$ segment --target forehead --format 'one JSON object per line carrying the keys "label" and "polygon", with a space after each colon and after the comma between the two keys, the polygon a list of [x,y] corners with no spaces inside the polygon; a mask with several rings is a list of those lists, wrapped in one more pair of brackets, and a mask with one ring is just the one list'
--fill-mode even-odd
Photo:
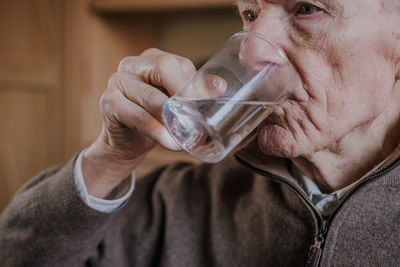
{"label": "forehead", "polygon": [[[307,0],[306,2],[303,0],[234,0],[234,5],[236,5],[239,9],[244,8],[244,9],[248,7],[256,9],[265,7],[269,4],[278,5],[289,8],[294,6],[298,4],[312,4],[320,7],[325,8],[331,12],[332,14],[336,14],[337,17],[341,17],[345,15],[345,7],[349,7],[351,9],[359,10],[359,8],[355,8],[354,6],[361,5],[365,2],[363,1],[384,2],[388,0]],[[389,0],[392,1],[400,1],[400,0]]]}
{"label": "forehead", "polygon": [[[236,5],[243,4],[248,3],[246,4],[251,4],[261,6],[264,4],[268,3],[273,4],[283,4],[281,5],[290,4],[295,4],[301,2],[305,2],[301,0],[234,0],[234,2]],[[307,2],[311,4],[316,3],[322,3],[328,5],[339,4],[340,1],[341,3],[341,0],[308,0]],[[348,2],[352,2],[354,0],[345,0]]]}
{"label": "forehead", "polygon": [[306,0],[308,1],[300,0],[233,0],[235,5],[239,7],[249,6],[261,8],[266,5],[271,4],[286,6],[293,6],[301,3],[304,4],[310,4],[319,5],[328,9],[334,11],[339,15],[343,15],[346,13],[345,10],[353,10],[353,12],[358,14],[363,12],[367,9],[371,9],[378,10],[381,15],[386,12],[393,13],[393,12],[400,13],[400,0]]}

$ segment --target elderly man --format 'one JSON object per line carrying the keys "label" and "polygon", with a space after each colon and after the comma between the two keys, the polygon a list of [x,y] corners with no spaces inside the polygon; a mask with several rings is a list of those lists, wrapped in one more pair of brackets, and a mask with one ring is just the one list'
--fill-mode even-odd
{"label": "elderly man", "polygon": [[299,1],[267,0],[238,0],[237,5],[244,24],[244,30],[266,36],[285,51],[295,74],[296,83],[293,96],[259,126],[256,139],[231,157],[215,165],[174,164],[155,171],[137,182],[133,192],[133,171],[156,142],[171,150],[179,150],[162,124],[160,116],[163,103],[194,75],[195,70],[190,60],[154,49],[146,50],[141,56],[122,59],[118,72],[112,76],[101,100],[101,110],[104,126],[99,138],[67,165],[45,171],[22,188],[2,216],[0,222],[0,266],[304,266],[396,266],[400,264],[400,169],[399,165],[400,75],[400,4],[394,0],[321,0]]}

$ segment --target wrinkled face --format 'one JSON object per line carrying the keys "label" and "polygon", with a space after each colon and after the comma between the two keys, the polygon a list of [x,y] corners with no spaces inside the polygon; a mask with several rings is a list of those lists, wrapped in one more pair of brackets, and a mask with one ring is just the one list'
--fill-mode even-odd
{"label": "wrinkled face", "polygon": [[393,0],[308,0],[304,1],[290,0],[238,0],[237,5],[244,24],[244,30],[259,33],[282,48],[286,54],[295,73],[295,85],[293,97],[285,103],[259,127],[258,143],[263,153],[286,157],[306,156],[327,147],[358,127],[370,123],[382,114],[391,98],[398,71],[400,48],[400,9]]}

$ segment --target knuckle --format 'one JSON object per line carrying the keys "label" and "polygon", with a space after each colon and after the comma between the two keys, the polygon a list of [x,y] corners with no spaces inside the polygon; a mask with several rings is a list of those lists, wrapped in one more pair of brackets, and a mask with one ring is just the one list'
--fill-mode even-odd
{"label": "knuckle", "polygon": [[148,108],[151,107],[160,102],[160,92],[159,92],[156,90],[146,90],[146,92],[144,92],[144,96],[143,101],[144,106]]}
{"label": "knuckle", "polygon": [[187,58],[183,58],[181,59],[182,63],[182,67],[183,66],[187,68],[193,68],[194,66],[192,62],[192,61]]}
{"label": "knuckle", "polygon": [[190,60],[186,58],[184,58],[183,60],[182,58],[181,66],[183,70],[184,73],[187,74],[194,74],[196,70],[194,65],[191,60]]}
{"label": "knuckle", "polygon": [[108,88],[114,88],[118,86],[121,82],[122,78],[122,75],[120,73],[116,72],[117,73],[113,73],[110,77],[108,83]]}
{"label": "knuckle", "polygon": [[112,82],[117,82],[121,80],[122,78],[122,74],[118,72],[115,72],[111,74],[110,79]]}
{"label": "knuckle", "polygon": [[120,72],[124,72],[129,70],[130,69],[132,65],[134,65],[137,58],[138,57],[132,56],[127,56],[129,57],[124,57],[120,62],[118,67],[118,71]]}
{"label": "knuckle", "polygon": [[167,54],[162,54],[157,57],[155,63],[155,67],[153,75],[154,75],[154,80],[160,81],[159,82],[159,84],[164,85],[166,81],[165,79],[168,77],[168,74],[172,68],[176,68],[177,64],[177,59],[173,55]]}
{"label": "knuckle", "polygon": [[146,56],[151,55],[158,54],[162,51],[156,48],[149,48],[145,50],[141,53],[141,56]]}
{"label": "knuckle", "polygon": [[107,89],[102,96],[99,101],[100,109],[101,113],[110,113],[110,112],[115,110],[115,99],[113,95],[110,91],[111,90]]}
{"label": "knuckle", "polygon": [[164,53],[166,54],[159,55],[157,58],[157,65],[161,67],[161,68],[165,68],[170,67],[177,63],[177,58],[174,56],[170,54]]}

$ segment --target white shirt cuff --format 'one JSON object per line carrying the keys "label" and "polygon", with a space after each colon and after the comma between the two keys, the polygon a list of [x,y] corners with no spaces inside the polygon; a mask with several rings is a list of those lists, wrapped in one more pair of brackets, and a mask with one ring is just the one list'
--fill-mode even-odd
{"label": "white shirt cuff", "polygon": [[117,199],[110,200],[98,198],[88,194],[86,185],[84,181],[82,170],[82,159],[84,151],[83,149],[78,156],[75,162],[74,171],[74,177],[75,183],[82,199],[88,206],[101,212],[110,213],[114,211],[120,207],[131,195],[133,191],[135,183],[135,174],[136,173],[132,172],[131,177],[131,183],[129,191],[122,197]]}

